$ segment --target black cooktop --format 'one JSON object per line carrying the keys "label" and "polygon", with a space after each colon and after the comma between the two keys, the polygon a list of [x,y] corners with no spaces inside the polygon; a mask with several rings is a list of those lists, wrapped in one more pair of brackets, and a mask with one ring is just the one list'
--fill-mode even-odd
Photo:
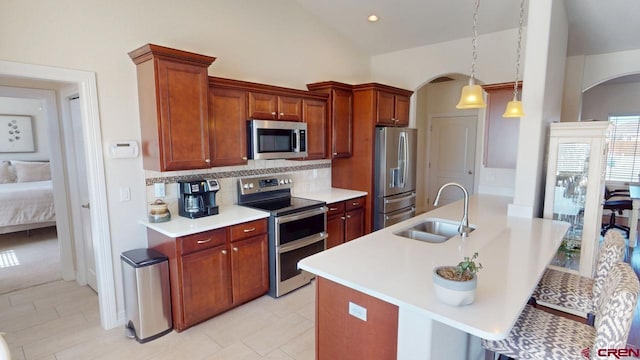
{"label": "black cooktop", "polygon": [[284,197],[240,204],[243,206],[269,211],[273,216],[280,216],[312,209],[325,205],[325,202],[303,198],[295,197]]}

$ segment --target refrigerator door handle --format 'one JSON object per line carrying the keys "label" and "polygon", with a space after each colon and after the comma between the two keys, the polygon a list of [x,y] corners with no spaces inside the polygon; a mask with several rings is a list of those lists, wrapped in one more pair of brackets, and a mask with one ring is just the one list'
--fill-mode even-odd
{"label": "refrigerator door handle", "polygon": [[401,132],[399,136],[398,151],[398,162],[400,173],[400,177],[398,187],[403,188],[405,187],[405,183],[406,181],[408,168],[407,167],[407,140],[405,132]]}

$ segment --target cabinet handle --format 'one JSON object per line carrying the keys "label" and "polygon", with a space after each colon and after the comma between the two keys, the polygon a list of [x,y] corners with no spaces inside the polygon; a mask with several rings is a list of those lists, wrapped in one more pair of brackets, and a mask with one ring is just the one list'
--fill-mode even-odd
{"label": "cabinet handle", "polygon": [[346,220],[346,217],[342,216],[341,218],[342,220]]}
{"label": "cabinet handle", "polygon": [[357,206],[360,204],[357,202],[352,202],[352,206]]}
{"label": "cabinet handle", "polygon": [[331,208],[330,206],[329,211],[335,211],[339,209],[337,208]]}
{"label": "cabinet handle", "polygon": [[242,157],[242,160],[247,160],[247,157]]}
{"label": "cabinet handle", "polygon": [[346,218],[349,219],[352,217],[349,215],[347,215]]}
{"label": "cabinet handle", "polygon": [[282,112],[278,115],[283,116],[284,116],[284,113]]}
{"label": "cabinet handle", "polygon": [[233,247],[233,251],[236,252],[238,252],[239,249],[237,247]]}
{"label": "cabinet handle", "polygon": [[252,232],[256,230],[256,229],[254,226],[253,228],[245,229],[243,229],[243,232],[246,233]]}
{"label": "cabinet handle", "polygon": [[271,115],[275,117],[276,116],[276,112],[272,112]]}
{"label": "cabinet handle", "polygon": [[205,159],[206,164],[207,163],[210,163],[210,159]]}
{"label": "cabinet handle", "polygon": [[213,239],[209,238],[205,240],[199,240],[198,239],[197,244],[204,244],[209,242]]}
{"label": "cabinet handle", "polygon": [[222,250],[221,252],[224,256],[225,254],[226,256],[227,252],[226,250]]}
{"label": "cabinet handle", "polygon": [[337,156],[338,154],[339,153],[335,152],[334,151],[333,156]]}

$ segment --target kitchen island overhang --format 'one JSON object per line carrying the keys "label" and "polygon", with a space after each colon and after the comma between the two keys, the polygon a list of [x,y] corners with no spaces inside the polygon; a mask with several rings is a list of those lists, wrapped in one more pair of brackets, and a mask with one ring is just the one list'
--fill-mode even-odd
{"label": "kitchen island overhang", "polygon": [[[431,218],[459,221],[462,210],[462,201],[447,205],[302,260],[299,267],[320,277],[399,307],[398,359],[410,356],[432,356],[436,349],[430,345],[438,336],[433,330],[433,320],[464,333],[480,338],[497,340],[505,338],[524,307],[547,266],[556,252],[569,225],[565,222],[536,218],[532,219],[507,217],[507,208],[512,198],[483,194],[471,196],[469,211],[470,225],[476,228],[467,238],[456,236],[443,243],[435,244],[393,235],[397,232]],[[431,277],[432,269],[437,266],[457,264],[464,256],[470,256],[477,251],[479,260],[484,266],[478,277],[478,286],[474,303],[459,308],[440,303],[436,298]],[[417,332],[430,334],[429,338],[414,339]],[[445,349],[440,340],[436,340],[440,349]],[[452,349],[460,346],[451,342]]]}

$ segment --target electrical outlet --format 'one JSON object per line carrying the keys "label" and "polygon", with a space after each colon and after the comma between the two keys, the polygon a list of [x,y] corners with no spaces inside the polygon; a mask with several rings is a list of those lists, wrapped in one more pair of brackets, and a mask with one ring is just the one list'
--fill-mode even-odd
{"label": "electrical outlet", "polygon": [[349,302],[349,314],[357,318],[366,322],[367,320],[367,310],[366,308],[356,304],[352,302]]}
{"label": "electrical outlet", "polygon": [[165,184],[163,183],[155,183],[154,186],[154,193],[156,198],[161,198],[165,197]]}

